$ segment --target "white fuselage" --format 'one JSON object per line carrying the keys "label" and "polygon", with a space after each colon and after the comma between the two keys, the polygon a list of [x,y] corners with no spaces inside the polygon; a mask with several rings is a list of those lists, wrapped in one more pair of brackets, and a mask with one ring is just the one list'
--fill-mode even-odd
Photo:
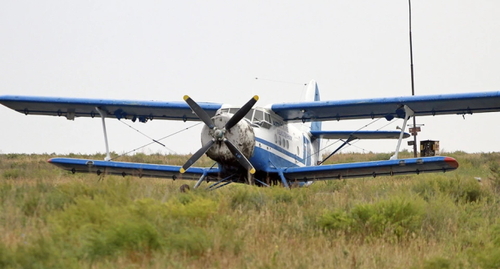
{"label": "white fuselage", "polygon": [[[236,145],[245,156],[252,164],[258,172],[265,173],[272,169],[283,169],[291,167],[316,165],[319,157],[317,143],[312,143],[309,128],[298,124],[289,124],[283,120],[269,109],[256,107],[249,112],[237,125],[233,127],[226,138]],[[222,167],[227,166],[238,166],[237,162],[224,143],[219,143],[206,154],[211,158],[219,163]],[[223,126],[238,108],[226,107],[222,107],[212,119],[215,125],[219,125]],[[202,132],[202,145],[212,138],[209,128],[204,128]]]}

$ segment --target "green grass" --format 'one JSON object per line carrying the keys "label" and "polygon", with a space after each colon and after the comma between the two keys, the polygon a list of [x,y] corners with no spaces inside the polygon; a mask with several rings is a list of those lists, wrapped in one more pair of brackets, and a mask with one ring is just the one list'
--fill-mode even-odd
{"label": "green grass", "polygon": [[[178,191],[181,185],[189,182],[155,179],[107,176],[103,178],[88,174],[71,174],[50,165],[45,161],[52,155],[30,155],[16,154],[0,155],[0,268],[500,268],[500,153],[470,154],[457,152],[446,155],[457,158],[461,166],[457,171],[440,174],[428,174],[318,182],[306,188],[285,189],[280,187],[262,188],[243,185],[232,185],[210,192],[200,189],[185,193]],[[158,163],[181,164],[190,156],[137,155],[120,158],[119,160]],[[352,161],[368,161],[380,158],[383,154],[353,154],[337,154],[329,163]],[[103,158],[103,156],[74,155],[70,157],[87,158]],[[211,165],[211,160],[203,159],[201,165]]]}

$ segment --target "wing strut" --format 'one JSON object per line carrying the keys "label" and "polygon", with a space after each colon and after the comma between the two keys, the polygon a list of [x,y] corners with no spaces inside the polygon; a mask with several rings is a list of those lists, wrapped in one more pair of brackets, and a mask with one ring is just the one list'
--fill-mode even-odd
{"label": "wing strut", "polygon": [[399,153],[400,147],[404,134],[408,119],[414,115],[414,111],[411,109],[406,105],[404,105],[405,119],[404,117],[403,127],[401,128],[401,132],[399,137],[397,146],[394,155],[390,157],[390,160],[393,160],[398,159],[398,155]]}
{"label": "wing strut", "polygon": [[104,135],[106,151],[106,156],[104,160],[106,161],[110,161],[111,159],[108,142],[106,127],[105,120],[105,116],[103,112],[97,107],[95,107],[95,108],[100,115],[102,120],[103,131]]}

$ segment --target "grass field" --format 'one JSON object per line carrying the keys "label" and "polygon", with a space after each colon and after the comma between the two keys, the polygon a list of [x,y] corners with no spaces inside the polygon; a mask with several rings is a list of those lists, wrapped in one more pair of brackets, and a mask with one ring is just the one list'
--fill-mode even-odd
{"label": "grass field", "polygon": [[[446,153],[460,162],[459,170],[441,174],[428,174],[318,182],[306,188],[286,189],[280,187],[260,188],[242,185],[232,185],[210,192],[200,189],[184,193],[179,192],[179,187],[186,182],[158,179],[107,176],[102,178],[88,174],[71,174],[51,166],[46,161],[53,155],[0,154],[0,268],[500,268],[500,153],[467,154],[462,152]],[[189,156],[138,155],[119,160],[159,163],[182,164]],[[364,161],[389,158],[389,154],[338,154],[330,162]],[[102,159],[104,156],[89,156],[71,155],[77,157]],[[209,159],[204,159],[196,165],[211,165]]]}

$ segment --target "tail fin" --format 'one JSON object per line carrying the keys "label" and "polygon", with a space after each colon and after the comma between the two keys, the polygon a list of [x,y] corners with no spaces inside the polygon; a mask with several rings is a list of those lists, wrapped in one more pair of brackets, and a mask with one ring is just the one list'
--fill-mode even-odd
{"label": "tail fin", "polygon": [[[320,101],[320,96],[319,89],[315,80],[311,80],[308,84],[308,85],[305,96],[304,101],[309,102],[316,101]],[[322,127],[322,123],[320,122],[311,121],[310,124],[311,131],[320,131]]]}
{"label": "tail fin", "polygon": [[[320,101],[320,96],[319,89],[315,80],[311,80],[308,85],[305,96],[304,101],[308,102],[319,101]],[[312,151],[313,153],[311,157],[311,160],[314,166],[320,159],[321,155],[320,154],[320,150],[321,146],[320,143],[321,139],[312,139]],[[311,122],[307,124],[310,124],[310,131],[321,131],[322,127],[322,122],[320,121],[311,121]]]}

